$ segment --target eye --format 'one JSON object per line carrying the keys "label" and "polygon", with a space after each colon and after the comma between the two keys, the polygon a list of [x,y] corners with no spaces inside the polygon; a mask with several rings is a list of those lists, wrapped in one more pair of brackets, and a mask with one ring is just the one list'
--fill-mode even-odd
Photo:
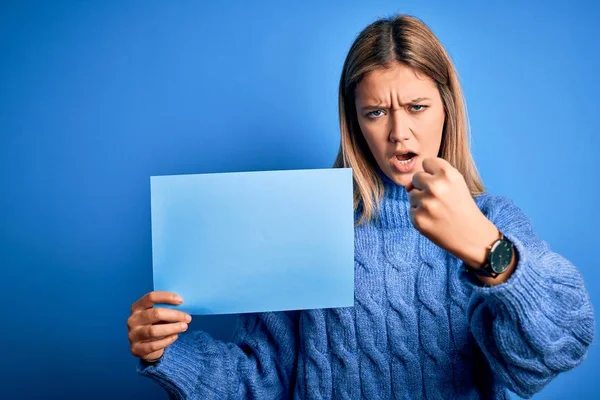
{"label": "eye", "polygon": [[424,111],[424,110],[429,107],[425,105],[414,104],[409,106],[410,111],[411,111],[416,113]]}
{"label": "eye", "polygon": [[383,114],[383,110],[379,109],[367,113],[366,116],[369,118],[373,119],[381,117]]}

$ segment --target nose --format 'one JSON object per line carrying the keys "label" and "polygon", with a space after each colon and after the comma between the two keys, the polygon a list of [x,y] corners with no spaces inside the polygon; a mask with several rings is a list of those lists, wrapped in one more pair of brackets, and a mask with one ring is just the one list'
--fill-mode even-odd
{"label": "nose", "polygon": [[392,113],[391,124],[390,129],[389,140],[393,143],[405,141],[409,139],[412,135],[412,133],[408,122],[403,114],[399,109]]}

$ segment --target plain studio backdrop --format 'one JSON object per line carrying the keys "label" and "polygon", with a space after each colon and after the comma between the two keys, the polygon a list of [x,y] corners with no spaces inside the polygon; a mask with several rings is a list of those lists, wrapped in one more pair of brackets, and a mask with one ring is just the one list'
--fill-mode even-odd
{"label": "plain studio backdrop", "polygon": [[[464,86],[473,136],[473,154],[489,192],[510,197],[529,215],[538,234],[581,269],[596,308],[600,309],[598,242],[598,186],[600,30],[598,5],[572,0],[555,2],[491,2],[373,2],[179,1],[3,1],[0,6],[0,244],[2,320],[0,331],[0,398],[168,398],[159,386],[135,373],[136,361],[129,352],[126,325],[130,304],[152,288],[152,269],[149,176],[154,175],[317,168],[330,168],[338,147],[337,87],[344,58],[357,33],[376,18],[402,12],[419,16],[437,33],[455,63]],[[595,342],[584,365],[555,379],[536,399],[591,398],[600,395],[600,355]],[[235,316],[196,317],[191,329],[203,329],[224,340],[230,339]]]}

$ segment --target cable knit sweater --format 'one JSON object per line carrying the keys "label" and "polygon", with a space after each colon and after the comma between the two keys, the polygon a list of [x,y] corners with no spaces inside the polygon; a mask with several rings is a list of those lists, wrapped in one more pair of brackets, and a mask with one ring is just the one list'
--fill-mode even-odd
{"label": "cable knit sweater", "polygon": [[465,271],[463,262],[435,245],[410,224],[407,191],[386,180],[379,218],[355,228],[355,307],[240,315],[239,325],[231,343],[219,342],[203,331],[185,333],[165,351],[161,360],[155,364],[139,363],[138,372],[157,381],[174,397],[194,399],[451,399],[508,398],[507,389],[527,398],[539,391],[560,372],[569,370],[583,361],[594,335],[594,313],[580,273],[569,261],[552,251],[547,244],[536,236],[528,219],[514,203],[505,197],[484,194],[475,198],[479,208],[515,245],[519,259],[515,271],[507,282],[493,287],[483,287]]}

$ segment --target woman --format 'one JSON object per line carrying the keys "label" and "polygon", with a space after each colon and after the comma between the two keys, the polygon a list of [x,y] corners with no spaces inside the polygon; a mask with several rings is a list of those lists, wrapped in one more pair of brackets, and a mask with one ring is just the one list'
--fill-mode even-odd
{"label": "woman", "polygon": [[594,314],[579,270],[536,236],[526,215],[508,198],[486,194],[469,152],[466,117],[461,90],[452,62],[434,34],[419,20],[408,15],[376,21],[359,34],[344,63],[339,92],[341,144],[335,167],[352,167],[355,181],[355,307],[241,315],[233,343],[218,342],[202,331],[178,337],[191,317],[173,309],[151,307],[157,303],[182,303],[173,293],[152,292],[134,303],[128,323],[132,353],[140,358],[139,370],[178,398],[260,398],[360,399],[415,398],[444,399],[508,398],[507,389],[527,398],[539,391],[559,373],[573,368],[583,361],[594,335]]}

